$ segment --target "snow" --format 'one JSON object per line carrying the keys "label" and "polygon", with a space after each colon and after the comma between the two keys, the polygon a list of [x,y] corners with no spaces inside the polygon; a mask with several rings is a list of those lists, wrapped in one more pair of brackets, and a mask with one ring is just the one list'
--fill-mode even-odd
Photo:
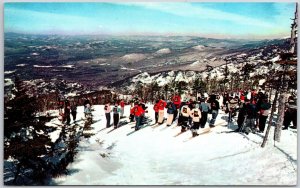
{"label": "snow", "polygon": [[167,54],[171,53],[171,50],[168,48],[165,48],[161,49],[155,52],[155,54]]}
{"label": "snow", "polygon": [[147,57],[143,54],[135,53],[131,53],[133,54],[127,54],[121,57],[121,59],[127,62],[137,62],[142,60],[146,58]]}
{"label": "snow", "polygon": [[4,71],[4,74],[8,75],[6,74],[11,74],[16,72],[16,70],[12,70],[14,71]]}
{"label": "snow", "polygon": [[205,46],[201,45],[196,45],[198,46],[191,47],[196,50],[201,51],[205,49]]}
{"label": "snow", "polygon": [[188,66],[196,66],[200,64],[200,62],[198,61],[196,61],[191,64]]}
{"label": "snow", "polygon": [[35,52],[30,54],[30,55],[34,56],[38,56],[40,54]]}
{"label": "snow", "polygon": [[58,67],[67,68],[74,68],[74,65],[63,65],[61,66]]}
{"label": "snow", "polygon": [[54,66],[49,66],[37,65],[33,65],[33,67],[38,68],[50,68]]}
{"label": "snow", "polygon": [[[58,185],[297,185],[297,130],[282,131],[281,142],[274,147],[272,139],[273,127],[269,136],[269,140],[265,148],[260,148],[263,138],[263,134],[251,134],[247,135],[236,133],[225,134],[220,132],[237,128],[236,122],[228,127],[224,126],[227,114],[220,110],[216,123],[221,125],[211,129],[210,133],[201,135],[189,140],[192,134],[188,131],[178,136],[174,137],[181,129],[174,124],[169,128],[164,124],[156,128],[147,127],[127,136],[127,134],[133,132],[134,123],[130,123],[119,128],[112,132],[108,132],[113,128],[104,129],[106,122],[103,105],[95,105],[93,113],[94,124],[92,124],[94,135],[88,138],[81,138],[78,149],[78,153],[73,163],[68,164],[70,174],[59,176],[53,180],[53,184]],[[149,105],[147,116],[154,118],[153,106]],[[83,107],[78,107],[78,119],[83,118]],[[125,116],[129,116],[129,106],[125,106]],[[80,127],[84,122],[80,121]]]}
{"label": "snow", "polygon": [[[102,66],[111,65],[109,63],[101,63],[103,64],[98,64]],[[88,62],[87,61],[87,63],[88,63]]]}
{"label": "snow", "polygon": [[4,85],[7,86],[13,85],[15,83],[11,80],[13,79],[5,78],[4,81]]}
{"label": "snow", "polygon": [[15,66],[22,67],[28,65],[26,64],[19,64]]}
{"label": "snow", "polygon": [[280,55],[279,55],[275,57],[270,60],[270,61],[274,63],[275,62],[276,62],[280,60]]}

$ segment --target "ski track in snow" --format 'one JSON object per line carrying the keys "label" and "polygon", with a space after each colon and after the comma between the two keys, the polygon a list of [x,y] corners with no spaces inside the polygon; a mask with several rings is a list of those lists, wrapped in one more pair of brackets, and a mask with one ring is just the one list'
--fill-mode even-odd
{"label": "ski track in snow", "polygon": [[[173,137],[180,132],[180,127],[175,127],[175,123],[170,127],[165,128],[165,124],[153,129],[149,126],[142,129],[128,136],[126,135],[133,131],[132,127],[134,123],[127,124],[111,132],[112,127],[105,129],[106,123],[104,112],[103,105],[94,105],[93,117],[96,122],[92,124],[94,135],[89,138],[82,137],[78,149],[78,153],[73,163],[68,164],[69,174],[54,179],[52,184],[55,185],[296,185],[297,181],[297,140],[297,134],[290,131],[282,131],[281,143],[276,143],[276,147],[273,146],[272,136],[273,132],[270,133],[268,143],[264,148],[259,147],[262,142],[263,135],[250,134],[243,136],[243,134],[235,133],[225,134],[221,133],[235,128],[238,126],[231,126],[228,128],[224,126],[224,116],[228,116],[223,111],[219,111],[216,124],[222,124],[212,129],[210,133],[201,135],[187,141],[191,136],[191,132],[188,131],[176,137]],[[145,114],[152,119],[154,118],[154,113],[152,109],[153,105],[149,105],[149,113]],[[83,107],[78,107],[78,114],[79,118],[83,118]],[[125,106],[125,116],[129,117],[129,106]],[[100,154],[106,154],[109,156],[103,158]],[[83,127],[84,121],[78,123]],[[126,118],[119,121],[129,120]],[[211,115],[207,118],[210,119]]]}

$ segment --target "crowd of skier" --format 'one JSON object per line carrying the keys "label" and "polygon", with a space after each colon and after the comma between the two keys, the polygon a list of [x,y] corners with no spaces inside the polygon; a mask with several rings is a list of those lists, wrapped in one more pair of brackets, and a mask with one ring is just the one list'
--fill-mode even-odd
{"label": "crowd of skier", "polygon": [[[233,131],[239,132],[243,132],[247,134],[251,133],[262,133],[265,131],[266,123],[271,111],[271,106],[268,95],[260,90],[245,91],[241,91],[231,92],[227,92],[219,94],[214,93],[209,95],[205,92],[196,98],[192,97],[189,99],[185,98],[183,100],[177,91],[173,96],[166,100],[163,96],[156,100],[153,105],[155,124],[160,125],[166,122],[166,126],[171,126],[177,119],[177,124],[176,125],[181,127],[181,132],[184,132],[189,129],[191,130],[193,136],[198,136],[198,130],[204,128],[207,122],[210,128],[215,127],[215,123],[220,110],[223,110],[228,115],[226,127],[232,124],[235,116],[237,128]],[[106,126],[107,128],[111,126],[111,112],[113,119],[113,123],[114,129],[118,127],[121,118],[124,118],[124,110],[126,104],[130,104],[130,122],[135,122],[135,130],[139,130],[149,117],[145,115],[149,110],[145,103],[137,98],[129,102],[122,100],[115,102],[113,106],[109,103],[105,104],[104,109],[106,120]],[[295,104],[295,100],[293,97],[289,97],[284,116],[283,129],[288,129],[292,121],[293,122],[293,126],[289,128],[297,128],[297,109]],[[70,123],[70,116],[72,113],[73,121],[76,121],[77,106],[74,102],[72,106],[68,100],[60,104],[60,114],[64,108],[63,118],[62,121],[69,125]],[[91,104],[89,100],[84,101],[84,113],[86,118],[90,118],[92,114]],[[208,122],[208,114],[212,114],[210,119]]]}

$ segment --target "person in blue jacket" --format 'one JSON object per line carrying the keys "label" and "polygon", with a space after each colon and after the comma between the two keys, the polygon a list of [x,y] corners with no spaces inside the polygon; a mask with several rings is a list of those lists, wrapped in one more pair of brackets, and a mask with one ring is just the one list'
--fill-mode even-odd
{"label": "person in blue jacket", "polygon": [[175,105],[174,103],[170,101],[171,102],[168,102],[166,107],[167,109],[167,115],[168,113],[167,122],[167,126],[171,126],[171,124],[172,124],[175,112],[177,110]]}

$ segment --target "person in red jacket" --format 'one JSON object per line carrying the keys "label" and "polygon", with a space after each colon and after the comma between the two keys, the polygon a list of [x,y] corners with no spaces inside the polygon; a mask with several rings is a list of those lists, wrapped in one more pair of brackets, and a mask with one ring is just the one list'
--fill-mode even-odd
{"label": "person in red jacket", "polygon": [[156,102],[154,106],[153,107],[153,108],[155,112],[155,125],[158,121],[159,107],[159,100],[156,100]]}
{"label": "person in red jacket", "polygon": [[159,111],[158,114],[159,112],[158,123],[161,124],[162,124],[164,119],[164,111],[167,104],[164,100],[163,96],[159,101],[158,104]]}
{"label": "person in red jacket", "polygon": [[124,111],[125,103],[123,99],[122,101],[121,99],[120,104],[121,109],[120,118],[123,118],[124,116]]}
{"label": "person in red jacket", "polygon": [[136,122],[135,130],[136,130],[140,129],[141,121],[141,117],[145,112],[143,108],[139,105],[140,104],[136,102],[134,107],[133,110],[134,110],[134,114]]}
{"label": "person in red jacket", "polygon": [[176,108],[175,112],[174,113],[173,121],[172,121],[173,123],[176,119],[178,114],[178,109],[180,108],[181,102],[181,98],[179,94],[177,93],[179,92],[176,92],[172,99],[172,101],[174,104]]}

